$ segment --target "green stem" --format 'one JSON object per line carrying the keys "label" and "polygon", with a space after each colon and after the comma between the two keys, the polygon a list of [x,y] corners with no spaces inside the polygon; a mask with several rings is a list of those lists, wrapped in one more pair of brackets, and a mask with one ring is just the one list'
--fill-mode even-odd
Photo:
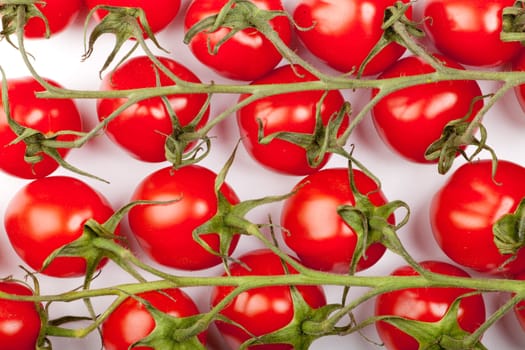
{"label": "green stem", "polygon": [[516,295],[491,315],[477,330],[469,335],[465,340],[465,344],[469,344],[473,346],[475,344],[480,340],[485,332],[504,316],[520,301],[523,299],[524,295]]}
{"label": "green stem", "polygon": [[175,287],[231,286],[236,287],[242,287],[244,290],[263,287],[290,285],[324,285],[356,287],[379,288],[383,291],[392,291],[410,288],[422,288],[439,287],[462,288],[471,289],[481,292],[507,292],[525,295],[525,282],[509,279],[457,277],[430,273],[425,276],[371,276],[343,275],[312,270],[304,267],[307,272],[303,274],[297,274],[266,276],[173,276],[172,280],[165,280],[151,281],[144,283],[137,283],[123,284],[105,288],[74,291],[55,295],[25,296],[13,295],[0,291],[0,298],[4,299],[43,302],[69,302],[81,299],[113,295],[119,295],[123,292],[129,295],[149,291]]}

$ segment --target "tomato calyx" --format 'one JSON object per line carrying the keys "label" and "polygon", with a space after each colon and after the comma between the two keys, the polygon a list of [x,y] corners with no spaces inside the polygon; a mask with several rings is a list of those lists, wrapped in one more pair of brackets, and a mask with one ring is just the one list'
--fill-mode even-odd
{"label": "tomato calyx", "polygon": [[412,6],[412,2],[406,3],[398,0],[393,6],[389,6],[385,10],[384,22],[381,28],[383,32],[379,40],[362,62],[357,72],[356,76],[360,78],[363,74],[367,64],[388,45],[394,42],[403,45],[404,41],[403,36],[399,35],[400,27],[406,33],[411,36],[419,38],[424,36],[424,31],[420,29],[418,23],[415,22],[409,19],[406,14]]}
{"label": "tomato calyx", "polygon": [[215,55],[223,44],[232,37],[239,32],[246,29],[253,28],[263,33],[269,28],[268,22],[276,17],[283,16],[289,17],[286,11],[274,10],[266,10],[258,8],[254,3],[248,0],[229,0],[218,13],[207,17],[198,22],[190,28],[185,35],[184,40],[184,44],[189,44],[196,35],[204,31],[212,33],[222,28],[229,28],[230,32],[223,37],[214,47],[211,47],[210,39],[208,37],[208,50],[210,54]]}
{"label": "tomato calyx", "polygon": [[[194,229],[192,233],[193,239],[211,254],[221,257],[225,270],[229,272],[228,261],[237,261],[228,255],[235,234],[253,235],[260,239],[266,241],[259,229],[260,225],[256,225],[244,217],[253,209],[262,205],[280,201],[286,199],[294,193],[288,193],[283,195],[271,196],[255,199],[242,201],[236,204],[231,204],[226,197],[222,194],[220,190],[225,181],[226,176],[233,162],[237,150],[238,144],[232,154],[223,167],[217,176],[215,182],[215,191],[218,201],[216,214],[207,221]],[[214,250],[201,236],[211,233],[217,234],[220,240],[219,251]]]}
{"label": "tomato calyx", "polygon": [[508,262],[514,259],[520,249],[525,246],[525,199],[522,199],[519,204],[514,213],[510,213],[503,216],[493,225],[494,241],[501,254],[505,255],[509,254],[512,255]]}
{"label": "tomato calyx", "polygon": [[444,316],[439,321],[433,322],[427,322],[409,319],[397,316],[381,316],[377,317],[377,321],[386,322],[413,337],[419,344],[419,349],[440,350],[460,350],[467,349],[486,350],[487,348],[481,343],[479,335],[474,333],[470,333],[462,329],[458,321],[461,300],[477,293],[472,291],[457,298],[451,305]]}
{"label": "tomato calyx", "polygon": [[502,24],[502,31],[500,35],[500,39],[505,42],[512,42],[516,41],[523,42],[525,41],[525,1],[521,0],[516,0],[513,6],[505,7],[502,12],[503,19]]}
{"label": "tomato calyx", "polygon": [[[294,315],[289,324],[273,332],[260,336],[252,336],[252,338],[244,342],[239,348],[241,350],[246,349],[251,346],[262,344],[266,345],[271,344],[286,344],[291,345],[293,349],[302,350],[309,349],[312,343],[316,340],[332,333],[332,328],[320,327],[327,318],[336,310],[340,308],[340,305],[334,304],[329,304],[319,308],[312,308],[305,300],[299,291],[295,286],[290,286],[290,293],[293,301]],[[231,322],[224,318],[224,322]]]}
{"label": "tomato calyx", "polygon": [[37,130],[24,126],[19,123],[12,117],[8,93],[7,80],[1,67],[0,72],[2,76],[2,102],[9,127],[17,137],[8,144],[8,146],[16,144],[20,142],[24,142],[26,146],[24,160],[29,164],[33,165],[39,162],[43,159],[43,155],[49,156],[62,167],[77,174],[99,180],[107,183],[107,181],[92,174],[86,172],[76,167],[65,160],[57,149],[70,148],[75,147],[74,142],[70,142],[57,140],[57,136],[70,135],[78,137],[84,135],[84,133],[70,130],[64,130],[57,132],[45,134]]}
{"label": "tomato calyx", "polygon": [[161,311],[156,308],[148,301],[136,295],[131,295],[131,297],[142,303],[153,319],[155,323],[154,329],[144,338],[132,344],[130,348],[141,346],[148,347],[155,349],[170,349],[179,350],[202,349],[206,349],[199,339],[198,335],[206,331],[209,323],[204,319],[206,315],[198,315],[183,317],[177,317]]}
{"label": "tomato calyx", "polygon": [[[380,243],[393,252],[400,255],[407,260],[414,269],[423,275],[427,275],[426,271],[420,267],[406,251],[399,239],[396,232],[400,228],[407,222],[410,211],[408,205],[402,201],[398,200],[389,202],[379,207],[375,206],[365,194],[360,193],[356,186],[352,169],[351,161],[349,164],[349,177],[352,193],[355,199],[355,205],[342,205],[338,207],[337,212],[341,217],[355,232],[358,238],[350,266],[349,273],[353,275],[356,271],[358,262],[363,258],[366,259],[366,251],[368,247],[374,243]],[[390,223],[389,220],[397,209],[401,208],[407,209],[407,213],[403,220],[397,225]]]}
{"label": "tomato calyx", "polygon": [[331,117],[326,125],[323,122],[321,112],[326,92],[316,106],[316,122],[314,130],[312,134],[283,131],[264,136],[264,126],[262,121],[258,118],[258,142],[265,145],[277,138],[299,146],[305,149],[308,163],[310,167],[315,168],[319,167],[328,153],[337,153],[346,157],[348,155],[341,145],[344,143],[339,136],[341,127],[346,119],[350,116],[352,108],[349,102],[344,102],[337,114]]}
{"label": "tomato calyx", "polygon": [[166,137],[165,148],[165,152],[166,160],[172,164],[176,169],[186,165],[197,164],[207,156],[211,149],[211,140],[207,135],[203,135],[197,131],[200,123],[205,116],[209,106],[210,99],[208,98],[206,102],[202,107],[197,116],[189,123],[183,126],[177,117],[171,105],[164,96],[163,98],[164,104],[168,111],[171,119],[173,130],[171,134]]}
{"label": "tomato calyx", "polygon": [[[490,153],[493,161],[493,175],[495,175],[497,164],[497,157],[494,150],[486,144],[487,136],[487,129],[479,122],[477,126],[481,135],[479,139],[472,135],[472,122],[468,120],[470,113],[464,117],[448,122],[443,129],[441,137],[430,145],[425,152],[425,159],[429,161],[438,161],[438,172],[445,175],[451,168],[458,153],[462,155],[469,162],[473,160],[481,151],[485,150]],[[467,145],[476,147],[474,151],[471,155],[467,155],[464,149]]]}
{"label": "tomato calyx", "polygon": [[10,39],[11,35],[16,33],[19,29],[25,26],[29,19],[36,17],[44,21],[45,27],[45,38],[50,38],[51,33],[48,21],[46,17],[36,5],[36,3],[44,3],[44,1],[32,0],[21,0],[19,1],[2,1],[3,5],[0,5],[0,14],[2,25],[2,29],[0,33],[0,37],[5,37],[8,42],[14,46]]}
{"label": "tomato calyx", "polygon": [[77,174],[95,179],[107,183],[108,181],[78,168],[66,161],[58,151],[59,148],[70,148],[69,144],[65,142],[57,140],[57,136],[72,134],[76,136],[82,135],[82,132],[68,131],[63,131],[55,133],[46,134],[34,129],[22,126],[11,118],[7,112],[8,118],[8,122],[12,130],[18,136],[7,145],[13,145],[23,141],[26,145],[26,149],[24,159],[29,164],[34,165],[42,160],[44,154],[50,157],[62,167]]}
{"label": "tomato calyx", "polygon": [[[89,13],[87,17],[88,19],[94,16],[96,11],[103,10],[108,12],[95,27],[89,36],[86,51],[83,56],[83,59],[87,59],[93,52],[95,43],[103,34],[113,34],[115,37],[115,44],[99,72],[101,75],[113,61],[124,43],[131,39],[135,40],[139,43],[143,42],[145,37],[149,38],[158,49],[168,52],[159,44],[147,20],[144,10],[140,8],[130,7],[110,6],[100,5],[94,7]],[[137,45],[134,45],[126,56],[127,57],[136,49]]]}
{"label": "tomato calyx", "polygon": [[135,201],[128,204],[119,209],[109,218],[104,223],[100,223],[93,219],[85,221],[82,235],[76,240],[57,249],[45,259],[41,270],[44,270],[56,257],[80,257],[86,260],[85,287],[89,284],[97,269],[97,268],[104,259],[109,258],[121,267],[139,280],[144,280],[134,270],[129,267],[128,260],[130,253],[122,244],[124,238],[116,233],[119,225],[124,217],[134,206],[154,204],[159,205],[171,203],[179,199],[168,201]]}

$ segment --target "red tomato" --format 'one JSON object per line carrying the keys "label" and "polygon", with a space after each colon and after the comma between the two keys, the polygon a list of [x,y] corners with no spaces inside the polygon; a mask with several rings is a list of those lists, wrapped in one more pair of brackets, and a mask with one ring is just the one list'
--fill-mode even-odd
{"label": "red tomato", "polygon": [[[325,165],[330,157],[328,153],[316,169],[309,165],[305,149],[297,145],[281,139],[274,139],[268,144],[259,144],[259,120],[264,126],[264,136],[283,131],[313,134],[316,123],[316,109],[319,102],[323,97],[324,91],[306,91],[276,95],[260,99],[240,109],[237,114],[237,122],[243,144],[250,155],[262,165],[277,172],[293,175],[304,175],[314,172]],[[314,81],[315,77],[299,66],[292,68],[289,64],[278,68],[263,78],[257,80],[252,84],[272,84]],[[325,125],[343,107],[344,99],[340,91],[330,91],[324,99],[321,108],[321,116]],[[339,130],[341,134],[348,124],[347,119]],[[239,101],[246,99],[250,95],[241,95]]]}
{"label": "red tomato", "polygon": [[[171,267],[187,270],[197,270],[212,267],[222,262],[221,258],[208,252],[193,239],[192,233],[194,229],[206,222],[216,214],[218,206],[218,200],[214,190],[214,184],[217,175],[209,169],[196,165],[189,165],[176,170],[171,167],[167,167],[159,170],[146,177],[137,187],[131,200],[169,201],[179,199],[175,203],[154,205],[143,205],[134,207],[129,213],[129,222],[131,230],[137,238],[141,246],[148,255],[161,264]],[[238,203],[239,199],[231,188],[227,184],[223,184],[220,191],[227,201],[233,205]],[[219,246],[220,240],[217,234],[211,233],[202,236],[203,240],[215,251],[219,252]],[[239,236],[235,234],[230,250],[230,254],[236,246]]]}
{"label": "red tomato", "polygon": [[515,0],[427,0],[423,7],[424,25],[425,30],[435,47],[445,55],[463,64],[474,66],[495,66],[500,65],[512,59],[517,54],[521,47],[520,42],[501,42],[500,35],[502,28],[502,8],[513,6]]}
{"label": "red tomato", "polygon": [[488,159],[465,164],[456,170],[445,184],[435,195],[432,201],[430,215],[433,233],[441,249],[453,260],[461,265],[484,273],[513,275],[525,270],[525,250],[518,250],[514,260],[510,261],[512,254],[501,254],[494,241],[493,225],[504,215],[515,211],[519,203],[525,196],[525,184],[522,180],[525,176],[525,168],[505,160],[499,160],[495,179],[492,178],[492,162]]}
{"label": "red tomato", "polygon": [[[64,130],[81,131],[82,127],[81,116],[73,100],[67,99],[44,99],[35,97],[35,92],[44,90],[42,86],[30,76],[25,78],[11,79],[7,81],[11,117],[22,126],[40,131],[45,135]],[[58,168],[58,163],[50,157],[41,153],[42,160],[32,165],[23,160],[26,152],[26,146],[24,142],[20,142],[10,145],[9,144],[16,139],[16,135],[11,129],[8,123],[3,104],[0,101],[0,169],[7,173],[18,177],[30,179],[47,176]],[[57,140],[67,141],[74,140],[74,136],[57,136]],[[68,154],[69,149],[57,149],[63,158]],[[47,80],[51,84],[59,86],[57,83]]]}
{"label": "red tomato", "polygon": [[[525,300],[521,300],[514,308],[514,312],[521,327],[525,332]],[[521,280],[525,280],[525,273],[522,273],[516,277],[516,279]]]}
{"label": "red tomato", "polygon": [[[289,286],[276,286],[251,289],[236,296],[231,303],[222,310],[221,314],[240,326],[219,321],[215,323],[230,349],[239,349],[240,344],[250,339],[248,332],[258,337],[280,329],[288,325],[294,318],[294,306]],[[268,249],[261,249],[246,253],[238,260],[243,264],[235,263],[230,266],[231,276],[254,276],[281,275],[285,273],[281,259]],[[304,299],[312,308],[320,308],[326,304],[325,294],[319,286],[298,286],[297,288]],[[214,306],[226,297],[234,289],[231,287],[215,287],[212,292],[211,304]],[[293,346],[286,344],[275,344],[271,345],[259,345],[247,347],[248,349],[269,350],[291,350]],[[297,273],[291,266],[287,265],[290,274]],[[245,327],[245,331],[238,326]]]}
{"label": "red tomato", "polygon": [[[83,182],[74,178],[63,176],[55,176],[35,180],[20,189],[10,201],[6,209],[4,222],[7,235],[13,247],[24,262],[37,271],[41,270],[44,262],[49,255],[59,248],[79,238],[83,234],[84,225],[87,220],[92,219],[102,224],[113,215],[114,211],[106,199],[99,193]],[[58,257],[41,272],[47,275],[58,277],[71,277],[84,275],[86,271],[86,261],[80,257]]]}
{"label": "red tomato", "polygon": [[[144,12],[149,25],[154,34],[159,32],[167,27],[175,18],[180,8],[181,2],[180,0],[157,0],[153,1],[147,0],[85,0],[87,6],[91,10],[97,6],[102,5],[121,7],[135,7],[142,8]],[[103,10],[99,10],[95,14],[99,20],[105,16],[107,12]]]}
{"label": "red tomato", "polygon": [[[357,71],[367,56],[380,39],[383,33],[382,26],[386,8],[395,5],[395,0],[379,0],[375,1],[363,0],[301,0],[295,9],[293,15],[295,21],[300,28],[307,28],[307,30],[298,30],[297,33],[299,37],[309,51],[332,67],[345,73]],[[377,56],[367,64],[364,74],[369,75],[380,73],[399,58],[405,52],[405,48],[395,43],[391,43],[379,52]],[[408,17],[412,11],[409,8]]]}
{"label": "red tomato", "polygon": [[[457,298],[473,291],[465,288],[414,288],[390,292],[380,295],[376,301],[375,312],[376,316],[391,315],[424,322],[439,322],[443,317]],[[457,318],[459,325],[465,332],[473,333],[485,320],[485,308],[483,297],[479,294],[463,298],[460,302]],[[381,320],[376,325],[377,330],[387,350],[415,350],[420,349],[418,342],[412,336]],[[470,277],[465,271],[451,264],[435,261],[425,261],[420,264],[425,269],[439,274],[462,277]],[[419,274],[411,267],[405,266],[395,270],[391,275],[398,276],[415,276]]]}
{"label": "red tomato", "polygon": [[[199,314],[199,310],[192,299],[180,289],[172,288],[159,291],[146,292],[137,294],[138,299],[134,297],[129,297],[118,306],[102,324],[102,337],[105,350],[129,350],[130,346],[148,336],[154,329],[156,325],[155,321],[146,307],[140,300],[143,299],[156,309],[170,316],[181,318]],[[198,336],[201,343],[205,344],[206,337],[206,333],[202,333]],[[152,350],[153,348],[145,346],[132,347],[136,350]]]}
{"label": "red tomato", "polygon": [[[112,141],[120,146],[135,158],[150,162],[160,162],[166,160],[165,151],[166,138],[173,133],[173,125],[168,111],[162,99],[159,97],[143,100],[127,108],[115,118],[109,122],[106,131]],[[105,91],[153,87],[157,86],[157,75],[155,67],[151,60],[146,56],[138,56],[130,59],[104,78],[101,89]],[[195,119],[205,104],[207,99],[206,94],[177,94],[168,96],[170,105],[178,118],[181,125],[185,126]],[[179,63],[168,58],[159,57],[160,61],[175,75],[183,80],[197,83],[201,81],[191,71]],[[97,107],[99,119],[103,120],[125,103],[126,99],[116,99],[108,98],[98,100]],[[167,86],[176,84],[168,77],[159,71],[161,86]],[[209,113],[209,108],[199,123],[200,127],[206,123]]]}
{"label": "red tomato", "polygon": [[[432,143],[440,138],[446,124],[451,121],[462,118],[469,115],[468,119],[471,120],[483,105],[483,100],[473,101],[483,95],[477,82],[472,80],[455,80],[419,85],[401,89],[388,95],[380,100],[371,111],[376,129],[383,140],[396,152],[409,160],[422,163],[429,163],[425,158],[425,152]],[[434,72],[433,68],[421,58],[414,56],[408,56],[398,61],[382,74],[379,77],[383,79],[430,73]],[[447,66],[463,70],[463,67],[449,59],[441,56],[435,56]],[[474,107],[471,112],[471,106],[475,101]],[[372,93],[377,95],[377,89]]]}
{"label": "red tomato", "polygon": [[[355,205],[355,199],[350,187],[348,169],[343,167],[323,170],[309,175],[301,180],[294,188],[295,193],[284,202],[281,217],[282,235],[286,245],[296,253],[304,265],[315,269],[343,273],[348,273],[357,242],[357,236],[355,232],[341,217],[337,212],[337,208],[342,205]],[[387,202],[385,198],[374,181],[359,170],[353,170],[355,183],[360,193],[367,194],[371,202],[378,207]],[[374,243],[366,250],[365,257],[361,258],[357,266],[358,271],[365,269],[376,263],[384,253],[385,247],[378,243]],[[389,219],[393,222],[393,216]]]}
{"label": "red tomato", "polygon": [[[189,46],[192,52],[198,60],[218,73],[228,78],[240,80],[255,80],[270,72],[283,58],[274,46],[263,34],[252,28],[243,30],[237,33],[220,47],[216,53],[210,53],[210,48],[214,49],[221,40],[230,32],[230,28],[222,27],[213,33],[200,32],[190,41]],[[185,15],[184,24],[186,32],[194,25],[205,18],[217,14],[227,2],[227,0],[193,0],[190,4]],[[292,34],[290,23],[287,17],[281,16],[272,19],[269,23],[278,34],[283,42],[290,46]],[[282,11],[283,7],[280,0],[252,0],[257,7],[266,10]]]}
{"label": "red tomato", "polygon": [[[82,0],[46,0],[45,3],[36,2],[35,5],[47,19],[51,35],[61,32],[67,28],[78,16],[83,5]],[[46,28],[45,23],[41,18],[33,17],[27,23],[24,29],[25,36],[29,38],[44,38],[46,34]]]}
{"label": "red tomato", "polygon": [[[19,301],[4,299],[0,299],[0,342],[2,350],[34,350],[37,344],[38,338],[41,328],[41,321],[38,311],[34,302]],[[0,282],[0,291],[6,293],[13,295],[29,296],[33,295],[33,291],[26,286],[18,282],[5,280]]]}

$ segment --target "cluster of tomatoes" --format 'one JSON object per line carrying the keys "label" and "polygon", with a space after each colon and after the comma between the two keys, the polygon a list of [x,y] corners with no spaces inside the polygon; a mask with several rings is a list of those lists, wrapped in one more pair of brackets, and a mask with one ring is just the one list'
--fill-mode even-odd
{"label": "cluster of tomatoes", "polygon": [[[77,278],[107,268],[108,258],[90,249],[79,249],[80,256],[59,255],[50,262],[49,257],[59,249],[81,237],[98,235],[123,244],[127,237],[138,243],[140,257],[171,272],[222,271],[221,263],[235,257],[225,276],[267,276],[300,273],[264,245],[236,254],[243,238],[245,208],[234,183],[203,163],[174,168],[166,158],[182,145],[187,152],[200,146],[197,140],[179,143],[186,133],[198,133],[219,114],[204,89],[133,101],[135,95],[123,96],[125,90],[169,87],[181,81],[200,86],[202,79],[173,53],[155,56],[133,54],[104,76],[97,90],[101,93],[94,108],[105,136],[136,163],[157,167],[136,185],[128,201],[135,204],[117,211],[109,199],[79,176],[58,174],[60,165],[75,170],[66,160],[72,145],[84,135],[86,120],[74,99],[36,97],[36,93],[61,84],[48,78],[23,77],[6,79],[0,124],[0,170],[24,183],[6,203],[3,221],[6,240],[26,267],[52,279]],[[223,12],[228,0],[154,1],[98,0],[50,0],[35,4],[23,31],[26,40],[56,40],[89,13],[101,24],[121,26],[111,7],[141,7],[146,20],[138,14],[141,29],[161,35],[178,21],[177,28],[189,33],[188,48],[202,70],[210,70],[221,83],[255,87],[319,81],[317,70],[331,76],[377,80],[377,87],[368,90],[365,103],[379,96],[370,111],[371,123],[398,162],[433,167],[436,161],[428,158],[428,148],[442,136],[445,126],[457,120],[473,121],[495,91],[485,91],[478,81],[454,79],[401,88],[384,96],[381,80],[430,74],[439,66],[460,70],[525,71],[525,51],[519,42],[502,42],[500,32],[517,29],[502,14],[506,7],[524,8],[517,0],[421,0],[414,4],[384,0],[298,0],[294,1],[260,0],[230,2],[239,12]],[[381,228],[396,228],[396,216],[382,188],[369,172],[346,166],[346,158],[324,152],[316,153],[329,133],[337,141],[344,137],[358,111],[345,109],[348,91],[332,89],[271,94],[251,101],[249,93],[235,95],[234,131],[222,132],[242,140],[243,151],[251,157],[248,168],[285,178],[284,182],[292,184],[279,212],[279,222],[269,225],[286,252],[309,269],[335,274],[360,273],[372,268],[386,254]],[[471,161],[456,166],[429,203],[432,233],[446,260],[424,259],[420,267],[438,274],[467,277],[473,274],[490,278],[525,279],[523,212],[525,166],[501,158],[495,171],[492,159]],[[413,288],[387,291],[375,299],[376,332],[387,349],[416,349],[447,334],[462,339],[475,332],[487,319],[483,295],[464,288]],[[272,344],[250,346],[254,349],[291,349],[307,342],[301,339],[301,322],[332,301],[321,286],[271,286],[244,291],[223,307],[215,324],[227,348],[236,349],[254,336]],[[164,319],[158,312],[184,321],[205,312],[186,290],[172,288],[131,295],[103,317],[100,327],[104,347],[109,350],[167,348],[176,342],[197,348],[207,342],[206,331],[180,340],[164,336],[182,324]],[[42,304],[2,299],[0,303],[0,344],[2,349],[32,349],[45,343],[47,311]],[[383,41],[399,34],[389,28],[384,32],[385,13],[405,15],[405,24],[418,27],[426,36],[416,43],[426,48],[435,62],[412,54],[397,42]],[[254,28],[246,28],[239,16],[256,8],[263,9],[276,40],[307,58],[312,67],[286,62],[274,43]],[[1,292],[24,296],[35,294],[31,287],[14,280],[0,281]],[[215,286],[208,297],[208,308],[217,306],[235,290],[231,286]],[[371,222],[364,236],[354,225],[356,212]],[[19,5],[0,5],[0,10],[16,22]],[[412,266],[400,266],[392,276],[417,276]],[[514,310],[525,330],[525,305],[517,304]],[[515,86],[517,100],[525,109],[525,87]],[[240,27],[227,27],[216,21],[223,17]],[[423,321],[419,326],[399,320]],[[399,12],[384,12],[394,5]],[[204,28],[199,32],[190,32],[195,26]],[[460,144],[454,155],[466,149]],[[371,58],[370,51],[380,48]]]}

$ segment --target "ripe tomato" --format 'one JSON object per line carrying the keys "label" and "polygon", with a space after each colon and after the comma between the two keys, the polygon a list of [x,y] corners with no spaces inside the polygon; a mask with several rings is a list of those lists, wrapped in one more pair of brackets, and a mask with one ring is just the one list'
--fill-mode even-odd
{"label": "ripe tomato", "polygon": [[[426,150],[433,142],[439,139],[445,126],[448,122],[468,116],[468,120],[471,120],[483,105],[483,100],[474,101],[483,95],[477,82],[472,80],[456,80],[425,84],[401,89],[386,96],[377,103],[372,110],[374,124],[383,141],[399,154],[412,161],[423,163],[428,163],[425,157]],[[419,57],[413,56],[408,56],[395,63],[379,77],[383,79],[430,73],[434,72],[433,68]],[[447,66],[462,69],[464,68],[453,61],[442,56],[435,56]],[[377,89],[372,94],[377,95]],[[473,103],[474,108],[470,109]]]}
{"label": "ripe tomato", "polygon": [[[186,317],[199,314],[199,310],[192,299],[180,289],[173,288],[157,291],[146,292],[137,294],[137,298],[133,297],[129,297],[120,304],[109,316],[102,324],[102,339],[105,350],[126,350],[130,349],[131,345],[141,340],[149,335],[154,329],[157,324],[146,306],[139,300],[143,299],[156,309],[170,316],[180,318]],[[201,343],[205,344],[206,337],[206,333],[202,333],[198,336]],[[153,348],[145,346],[132,347],[136,350],[152,350]]]}
{"label": "ripe tomato", "polygon": [[[295,194],[284,201],[281,217],[282,234],[285,244],[296,253],[304,265],[315,269],[348,274],[358,238],[355,232],[341,217],[337,212],[337,208],[342,205],[355,205],[355,199],[350,187],[348,169],[344,168],[323,169],[302,179],[294,188]],[[381,206],[387,202],[384,196],[374,181],[359,170],[353,169],[354,179],[359,193],[368,194],[369,199],[374,205]],[[374,243],[366,250],[365,257],[361,258],[357,266],[357,270],[363,270],[375,264],[381,257],[385,251],[385,247],[378,243]],[[394,221],[392,216],[389,221]]]}
{"label": "ripe tomato", "polygon": [[[87,6],[91,10],[100,5],[104,5],[120,7],[136,7],[141,8],[144,12],[149,25],[154,34],[166,28],[175,18],[180,8],[181,2],[180,0],[157,0],[153,1],[143,0],[85,0]],[[95,13],[96,18],[101,19],[106,15],[106,11],[100,10]]]}
{"label": "ripe tomato", "polygon": [[[362,0],[301,0],[294,10],[293,17],[298,26],[307,30],[298,30],[297,33],[299,37],[309,51],[332,67],[345,73],[357,71],[367,56],[380,39],[383,33],[382,26],[386,8],[395,4],[394,0],[380,0],[376,1]],[[399,58],[405,52],[405,48],[396,43],[391,43],[379,52],[377,56],[368,63],[363,73],[368,76],[380,73]],[[409,9],[407,15],[410,16],[411,10]]]}
{"label": "ripe tomato", "polygon": [[443,54],[463,64],[474,66],[497,66],[509,61],[519,52],[522,45],[518,42],[504,42],[500,40],[500,34],[502,30],[502,9],[514,5],[515,0],[427,0],[423,6],[423,16],[428,19],[424,21],[424,28],[435,47]]}
{"label": "ripe tomato", "polygon": [[[38,338],[41,328],[41,320],[35,303],[26,301],[19,301],[4,299],[0,299],[0,342],[2,350],[34,350],[37,344]],[[13,295],[29,296],[33,295],[33,291],[21,283],[13,281],[4,280],[0,282],[0,291],[6,293]]]}
{"label": "ripe tomato", "polygon": [[[159,97],[143,100],[129,107],[108,123],[106,131],[111,140],[128,152],[132,156],[143,161],[154,162],[166,161],[165,150],[166,138],[173,133],[173,124],[168,111],[162,99]],[[147,56],[138,56],[130,59],[121,65],[113,72],[104,77],[101,89],[105,91],[153,87],[157,86],[157,75],[155,66]],[[207,99],[206,94],[178,94],[168,96],[170,105],[183,127],[195,119],[205,104]],[[200,82],[197,76],[188,69],[179,63],[166,57],[159,57],[160,61],[175,75],[183,80],[191,82]],[[125,103],[126,99],[116,99],[108,98],[97,100],[97,110],[99,118],[102,121]],[[159,72],[161,87],[175,84],[169,77]],[[209,113],[209,108],[199,123],[200,127],[206,123]]]}
{"label": "ripe tomato", "polygon": [[493,225],[504,215],[515,211],[520,202],[525,196],[525,184],[522,180],[525,175],[525,168],[505,160],[499,160],[496,176],[492,179],[492,162],[488,160],[482,160],[474,162],[467,163],[458,168],[432,199],[430,214],[431,223],[434,236],[441,249],[453,260],[461,265],[484,273],[514,275],[525,269],[525,250],[521,249],[515,254],[515,259],[511,260],[513,254],[501,254],[494,241]]}
{"label": "ripe tomato", "polygon": [[[214,183],[217,175],[212,171],[199,165],[189,165],[176,170],[171,167],[161,169],[151,174],[141,181],[133,193],[132,200],[169,201],[179,199],[171,204],[147,205],[135,206],[129,213],[129,222],[131,230],[148,256],[166,266],[187,270],[196,270],[208,268],[221,263],[221,258],[207,251],[194,240],[192,234],[193,230],[210,219],[216,214],[218,207],[218,200],[214,190]],[[239,199],[231,188],[227,184],[223,184],[220,191],[227,201],[233,205],[238,203]],[[220,239],[217,234],[210,233],[202,236],[203,240],[215,251],[219,252]],[[235,234],[230,250],[230,254],[236,246],[239,236]]]}
{"label": "ripe tomato", "polygon": [[[376,316],[391,315],[424,322],[437,322],[441,320],[457,298],[473,291],[465,288],[414,288],[390,292],[380,295],[376,300],[375,312]],[[457,322],[464,331],[472,333],[485,321],[485,307],[483,298],[479,293],[463,298],[460,302],[457,314]],[[382,321],[376,323],[377,330],[387,350],[415,350],[420,349],[418,342],[411,336],[390,324]],[[470,277],[467,273],[458,267],[444,262],[434,261],[425,261],[420,264],[425,269],[439,274],[462,277]],[[419,274],[411,267],[405,266],[395,270],[391,275],[398,276],[415,276]]]}
{"label": "ripe tomato", "polygon": [[[235,323],[233,324],[217,321],[216,324],[220,332],[230,349],[239,349],[239,345],[251,338],[246,331],[256,336],[262,336],[287,326],[294,318],[294,305],[289,286],[275,286],[252,289],[243,292],[233,299],[231,303],[222,310],[221,314]],[[250,276],[281,275],[285,273],[281,259],[267,248],[248,252],[238,259],[242,263],[235,263],[230,266],[230,272],[232,276]],[[324,306],[326,302],[323,290],[318,286],[298,286],[297,289],[307,303],[314,309]],[[211,302],[213,307],[232,292],[233,288],[226,286],[213,288]],[[274,344],[251,346],[247,349],[282,350],[291,350],[293,346],[286,344]],[[297,273],[291,266],[287,265],[290,274]]]}
{"label": "ripe tomato", "polygon": [[[47,19],[51,35],[56,34],[66,29],[78,16],[83,5],[82,0],[46,0],[45,3],[35,3],[36,6]],[[45,23],[41,18],[33,17],[27,23],[24,29],[24,35],[29,38],[44,38],[46,34],[46,28]]]}
{"label": "ripe tomato", "polygon": [[[34,269],[40,271],[46,258],[57,249],[77,239],[82,235],[85,223],[88,219],[93,219],[102,224],[113,215],[114,211],[108,202],[102,195],[80,180],[64,176],[54,176],[34,180],[20,189],[9,202],[5,213],[4,222],[7,235],[14,249],[24,262]],[[57,257],[41,272],[47,275],[58,277],[64,277],[83,276],[86,271],[86,261],[80,257]]]}
{"label": "ripe tomato", "polygon": [[[310,166],[305,149],[297,145],[278,138],[274,139],[267,144],[259,144],[259,123],[261,122],[264,128],[264,137],[281,131],[311,134],[315,131],[317,106],[323,97],[324,91],[306,91],[276,95],[256,100],[238,111],[237,116],[237,122],[240,132],[243,145],[251,156],[262,165],[277,172],[293,175],[305,175],[311,173],[324,166],[331,156],[327,154],[320,164],[315,168]],[[289,64],[278,68],[263,78],[257,80],[252,84],[271,84],[315,81],[315,77],[299,66],[292,68]],[[324,98],[321,108],[321,117],[325,125],[343,107],[344,99],[340,91],[330,91]],[[339,133],[342,133],[348,124],[346,119],[342,125]],[[239,101],[246,99],[250,95],[241,95]]]}
{"label": "ripe tomato", "polygon": [[[42,86],[31,77],[8,79],[7,83],[11,117],[21,126],[40,131],[45,135],[64,130],[81,131],[82,127],[82,121],[80,113],[72,99],[44,99],[35,97],[35,92],[44,90]],[[47,176],[58,168],[59,164],[49,156],[41,153],[42,159],[37,163],[32,165],[25,161],[24,157],[27,148],[24,142],[9,145],[17,137],[8,124],[7,118],[3,104],[0,101],[0,169],[7,173],[18,177],[30,179]],[[74,136],[62,135],[55,139],[64,141],[73,140]],[[63,158],[68,154],[69,149],[57,149]],[[47,80],[51,84],[60,86],[51,80]]]}
{"label": "ripe tomato", "polygon": [[[237,33],[220,46],[216,53],[211,53],[209,48],[214,49],[221,40],[230,32],[230,28],[222,27],[212,33],[200,32],[190,41],[189,48],[198,60],[218,73],[228,78],[240,80],[255,80],[270,72],[282,59],[281,55],[270,41],[262,34],[253,28],[245,29]],[[227,2],[227,0],[194,0],[190,3],[185,15],[184,24],[186,33],[194,25],[205,18],[217,14]],[[272,19],[269,23],[278,34],[283,42],[290,46],[291,43],[292,31],[288,17],[280,16]],[[252,0],[257,7],[265,10],[282,11],[283,7],[280,0]]]}

